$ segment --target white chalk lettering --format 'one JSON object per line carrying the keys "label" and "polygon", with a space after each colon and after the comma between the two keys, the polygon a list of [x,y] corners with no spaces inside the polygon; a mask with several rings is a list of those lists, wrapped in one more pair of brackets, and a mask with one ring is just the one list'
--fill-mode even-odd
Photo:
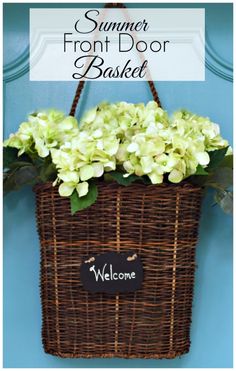
{"label": "white chalk lettering", "polygon": [[[136,277],[135,272],[122,272],[116,273],[118,272],[113,272],[113,267],[111,263],[108,268],[107,265],[107,264],[108,263],[104,264],[103,268],[101,269],[98,268],[96,272],[95,266],[94,264],[91,268],[90,266],[90,272],[93,272],[96,282],[100,281],[99,280],[99,279],[103,281],[106,280],[128,280],[135,279]],[[107,267],[107,271],[106,268],[106,266]]]}
{"label": "white chalk lettering", "polygon": [[93,271],[94,272],[96,281],[98,281],[99,277],[99,275],[103,282],[104,280],[104,274],[105,268],[107,264],[105,264],[103,268],[102,273],[101,273],[99,268],[97,272],[95,270],[95,266],[94,264],[91,268],[90,266],[90,271]]}

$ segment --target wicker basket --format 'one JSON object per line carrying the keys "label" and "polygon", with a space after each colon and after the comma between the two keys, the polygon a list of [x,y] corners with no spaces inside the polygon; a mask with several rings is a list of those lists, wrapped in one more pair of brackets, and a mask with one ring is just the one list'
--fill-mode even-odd
{"label": "wicker basket", "polygon": [[[195,264],[195,246],[197,241],[202,189],[185,182],[178,184],[147,185],[135,183],[127,187],[120,186],[116,183],[106,183],[102,181],[98,183],[99,195],[97,202],[89,208],[79,212],[72,216],[68,199],[59,196],[58,189],[49,183],[35,186],[37,205],[37,220],[41,246],[41,287],[43,322],[42,334],[44,349],[48,353],[63,357],[110,357],[133,358],[173,358],[188,352],[190,344],[190,330]],[[109,251],[138,253],[143,264],[144,278],[141,289],[134,293],[106,294],[93,294],[84,290],[80,278],[80,267],[85,258]],[[69,115],[74,116],[85,83],[82,79],[78,84]],[[153,81],[147,69],[147,80],[154,100],[161,108],[161,103]],[[105,3],[106,8],[113,7],[126,8],[122,3]]]}
{"label": "wicker basket", "polygon": [[[135,183],[127,187],[122,187],[115,183],[106,183],[102,181],[98,183],[99,195],[97,202],[90,207],[71,216],[69,200],[59,196],[58,190],[49,183],[36,187],[37,213],[38,230],[41,244],[41,290],[43,314],[43,326],[42,335],[45,352],[63,357],[106,357],[139,358],[173,358],[188,352],[190,344],[190,327],[195,265],[195,247],[197,239],[202,189],[187,183],[178,184],[146,185]],[[82,261],[88,256],[110,251],[126,252],[127,250],[137,252],[142,260],[144,272],[143,288],[134,293],[114,295],[88,293],[81,286],[79,270]]]}

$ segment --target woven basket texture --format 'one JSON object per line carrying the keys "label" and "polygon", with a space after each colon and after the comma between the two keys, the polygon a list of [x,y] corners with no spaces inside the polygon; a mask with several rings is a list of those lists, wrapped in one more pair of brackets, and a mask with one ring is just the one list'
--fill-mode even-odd
{"label": "woven basket texture", "polygon": [[[201,189],[188,183],[178,184],[146,185],[135,183],[125,188],[114,182],[107,183],[98,181],[99,196],[97,202],[89,208],[71,215],[69,199],[60,197],[57,188],[48,183],[35,186],[37,210],[36,214],[41,247],[41,294],[43,319],[42,336],[44,348],[47,353],[63,357],[111,357],[134,358],[173,358],[189,351],[190,343],[190,331],[195,265],[195,248],[197,241],[202,193]],[[142,261],[144,272],[143,288],[134,293],[108,294],[92,294],[85,291],[80,281],[80,265],[88,257],[109,251],[124,252],[130,251],[138,253]]]}

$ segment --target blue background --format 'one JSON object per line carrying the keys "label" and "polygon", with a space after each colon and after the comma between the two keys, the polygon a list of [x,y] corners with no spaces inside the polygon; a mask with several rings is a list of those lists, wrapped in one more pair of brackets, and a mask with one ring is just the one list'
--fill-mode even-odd
{"label": "blue background", "polygon": [[[42,348],[40,335],[41,327],[41,315],[39,289],[39,243],[36,231],[34,194],[29,187],[19,192],[6,196],[4,205],[4,367],[55,367],[59,368],[68,367],[156,367],[232,367],[232,218],[213,206],[212,194],[208,193],[203,205],[199,243],[197,247],[197,268],[191,335],[192,343],[190,353],[174,360],[62,359],[45,354]],[[197,113],[208,116],[216,122],[220,123],[222,134],[232,143],[232,4],[138,4],[137,7],[204,7],[206,11],[206,82],[155,82],[164,107],[170,112],[181,107],[185,107]],[[4,4],[4,137],[17,130],[19,123],[26,119],[27,114],[37,108],[58,107],[68,113],[76,85],[74,82],[29,82],[28,65],[29,23],[28,15],[30,7],[65,7],[88,6],[88,4],[9,4]],[[130,102],[146,102],[152,98],[146,83],[122,82],[109,83],[96,82],[87,85],[80,106],[80,113],[104,99],[111,101],[124,100]]]}

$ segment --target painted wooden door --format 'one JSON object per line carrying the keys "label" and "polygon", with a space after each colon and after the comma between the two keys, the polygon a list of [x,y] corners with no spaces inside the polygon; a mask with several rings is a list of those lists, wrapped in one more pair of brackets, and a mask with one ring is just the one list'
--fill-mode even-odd
{"label": "painted wooden door", "polygon": [[[208,194],[203,206],[199,245],[197,251],[198,270],[196,276],[195,301],[193,312],[192,335],[192,348],[189,354],[180,359],[155,361],[151,360],[63,360],[43,354],[40,336],[41,319],[39,289],[39,246],[34,217],[34,195],[29,188],[6,197],[4,206],[4,367],[146,367],[232,367],[232,254],[231,217],[223,215],[222,211],[210,206],[213,202],[211,194]],[[169,112],[182,107],[210,117],[221,125],[222,134],[232,143],[232,4],[176,4],[171,7],[206,7],[206,82],[166,82],[156,83],[163,105]],[[24,121],[28,113],[41,108],[54,107],[68,112],[77,83],[69,82],[29,82],[28,52],[29,34],[29,7],[50,7],[54,5],[46,4],[4,4],[4,137],[15,131],[20,122]],[[116,83],[96,82],[87,85],[83,97],[78,114],[102,100],[116,101],[125,100],[132,102],[148,101],[151,97],[148,88],[145,83],[114,82]],[[72,4],[55,4],[54,7],[74,7],[80,5]],[[151,6],[167,8],[167,4],[150,5],[138,4],[139,7]]]}

